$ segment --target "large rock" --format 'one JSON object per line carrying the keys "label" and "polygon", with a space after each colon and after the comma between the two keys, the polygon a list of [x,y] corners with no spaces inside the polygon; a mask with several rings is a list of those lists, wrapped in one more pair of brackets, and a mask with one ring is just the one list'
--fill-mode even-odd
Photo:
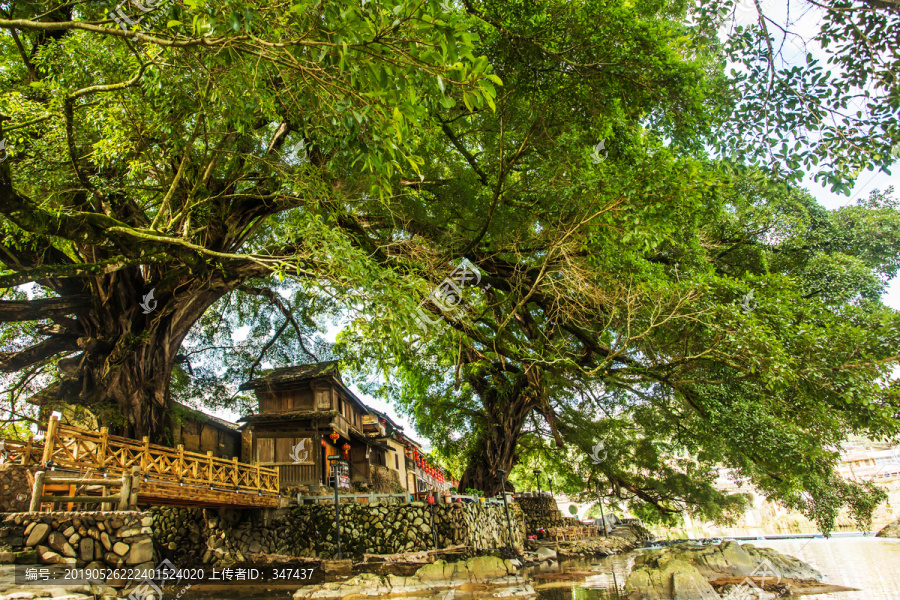
{"label": "large rock", "polygon": [[48,546],[53,550],[63,556],[72,558],[76,557],[76,553],[73,547],[68,542],[68,541],[64,535],[55,531],[50,534],[48,538]]}
{"label": "large rock", "polygon": [[93,561],[94,557],[94,550],[95,544],[93,538],[84,538],[80,540],[79,547],[79,554],[82,561],[89,562]]}
{"label": "large rock", "polygon": [[43,543],[49,535],[51,529],[49,524],[43,523],[37,523],[31,530],[25,542],[25,546],[35,546]]}
{"label": "large rock", "polygon": [[503,560],[495,556],[478,556],[470,559],[465,562],[471,579],[477,582],[484,582],[508,575],[507,567]]}
{"label": "large rock", "polygon": [[151,561],[153,557],[153,544],[152,539],[147,538],[137,542],[132,545],[126,561],[127,565],[134,565]]}
{"label": "large rock", "polygon": [[707,600],[718,600],[719,596],[701,573],[690,563],[675,557],[667,557],[661,560],[649,562],[640,568],[636,568],[628,577],[625,585],[629,600]]}
{"label": "large rock", "polygon": [[900,538],[900,519],[891,523],[886,526],[880,531],[878,533],[875,537],[896,538]]}
{"label": "large rock", "polygon": [[112,551],[116,554],[120,556],[124,556],[128,553],[129,547],[128,545],[122,542],[117,542],[112,546]]}
{"label": "large rock", "polygon": [[802,581],[820,581],[822,576],[819,572],[797,559],[770,549],[759,549],[750,544],[741,545],[734,542],[724,542],[720,545],[696,546],[677,545],[666,549],[648,552],[637,557],[633,571],[625,582],[629,600],[712,600],[720,598],[709,582],[724,577],[774,577],[778,579]]}
{"label": "large rock", "polygon": [[536,551],[539,560],[548,560],[546,559],[555,560],[557,557],[557,552],[549,547],[543,546],[539,546]]}

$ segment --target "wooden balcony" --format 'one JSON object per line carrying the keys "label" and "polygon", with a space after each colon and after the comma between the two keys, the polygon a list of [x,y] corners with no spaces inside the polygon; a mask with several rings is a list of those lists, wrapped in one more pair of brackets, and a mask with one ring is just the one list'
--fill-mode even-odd
{"label": "wooden balcony", "polygon": [[241,463],[236,458],[229,460],[213,457],[211,451],[203,454],[185,451],[183,447],[171,448],[150,443],[146,437],[140,442],[122,437],[108,435],[106,427],[97,432],[59,424],[57,418],[51,418],[43,446],[30,442],[4,441],[6,456],[21,464],[40,464],[44,467],[87,474],[119,475],[136,471],[141,481],[141,495],[163,504],[182,504],[186,502],[196,505],[263,506],[278,505],[279,478],[277,469]]}

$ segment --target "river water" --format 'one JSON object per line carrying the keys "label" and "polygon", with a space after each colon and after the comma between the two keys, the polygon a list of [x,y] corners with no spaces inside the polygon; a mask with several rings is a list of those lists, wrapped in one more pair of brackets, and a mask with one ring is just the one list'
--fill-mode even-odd
{"label": "river water", "polygon": [[[824,582],[856,588],[861,591],[801,596],[807,600],[900,600],[900,539],[856,537],[763,540],[748,542],[758,547],[767,547],[798,558],[811,565],[824,575]],[[536,580],[533,584],[541,600],[603,600],[625,598],[623,582],[633,563],[633,554],[587,561],[563,562],[558,569],[565,571],[592,571],[583,583],[574,583],[567,587],[545,588],[539,584],[540,572],[535,575]],[[617,583],[619,592],[617,597],[615,589]]]}
{"label": "river water", "polygon": [[[803,560],[824,574],[824,582],[858,589],[861,591],[801,596],[802,600],[900,600],[900,540],[858,536],[852,537],[764,540],[749,542],[759,547],[768,547]],[[565,561],[538,569],[530,569],[523,574],[522,583],[529,582],[537,592],[537,600],[625,600],[624,581],[630,571],[638,551],[628,554],[594,559]],[[297,587],[288,585],[274,586],[264,585],[249,589],[197,587],[188,591],[180,600],[271,600],[278,598],[288,600]],[[496,600],[497,589],[478,591],[448,590],[416,600]]]}

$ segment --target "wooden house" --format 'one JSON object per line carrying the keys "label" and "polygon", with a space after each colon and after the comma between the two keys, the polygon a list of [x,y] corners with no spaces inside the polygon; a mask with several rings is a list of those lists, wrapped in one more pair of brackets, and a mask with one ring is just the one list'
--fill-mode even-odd
{"label": "wooden house", "polygon": [[212,450],[214,457],[229,459],[240,456],[241,440],[241,428],[236,424],[189,407],[176,401],[170,401],[169,412],[173,445],[183,445],[185,450],[194,452],[205,453]]}
{"label": "wooden house", "polygon": [[369,436],[385,443],[393,452],[387,456],[387,468],[395,472],[399,484],[406,492],[413,494],[418,491],[415,475],[415,463],[409,450],[412,446],[417,444],[405,435],[402,428],[386,414],[370,408],[370,415],[363,418],[363,430]]}
{"label": "wooden house", "polygon": [[383,442],[366,435],[363,430],[365,418],[371,416],[370,410],[342,382],[336,361],[276,369],[243,384],[240,389],[253,390],[259,402],[258,412],[238,420],[245,424],[241,460],[279,468],[281,486],[310,485],[328,485],[333,461],[327,461],[326,456],[342,455],[349,466],[349,483],[354,484],[371,483],[374,469],[388,465],[388,454],[393,451]]}

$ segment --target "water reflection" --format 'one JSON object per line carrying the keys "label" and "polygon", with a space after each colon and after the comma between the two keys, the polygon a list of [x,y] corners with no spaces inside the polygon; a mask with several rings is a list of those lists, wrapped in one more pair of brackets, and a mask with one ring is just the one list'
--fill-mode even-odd
{"label": "water reflection", "polygon": [[[859,589],[861,591],[803,596],[803,600],[900,600],[900,540],[866,537],[769,540],[749,542],[758,547],[767,547],[801,559],[823,573],[825,582]],[[540,600],[625,600],[624,582],[633,564],[635,553],[623,556],[616,556],[594,561],[573,561],[560,565],[560,571],[598,570],[581,583],[575,582],[565,588],[543,589],[534,583]],[[619,596],[614,592],[618,583]]]}
{"label": "water reflection", "polygon": [[825,575],[825,582],[857,588],[862,591],[804,596],[804,600],[900,600],[900,540],[883,538],[859,537],[830,539],[816,538],[809,540],[769,540],[752,542],[759,547],[768,547],[803,560]]}
{"label": "water reflection", "polygon": [[[758,547],[769,547],[807,562],[825,575],[825,582],[857,588],[862,591],[804,596],[801,600],[900,600],[900,540],[865,537],[826,539],[762,540],[750,542]],[[624,555],[593,559],[565,561],[525,571],[521,583],[529,582],[537,592],[537,600],[625,600],[624,583],[638,553],[634,552]],[[275,587],[260,586],[249,589],[224,588],[214,589],[201,587],[191,591],[180,600],[274,600],[278,598],[288,599],[297,586],[284,585]],[[496,600],[497,589],[478,591],[449,590],[417,596],[415,600]],[[369,597],[357,600],[374,600]]]}

